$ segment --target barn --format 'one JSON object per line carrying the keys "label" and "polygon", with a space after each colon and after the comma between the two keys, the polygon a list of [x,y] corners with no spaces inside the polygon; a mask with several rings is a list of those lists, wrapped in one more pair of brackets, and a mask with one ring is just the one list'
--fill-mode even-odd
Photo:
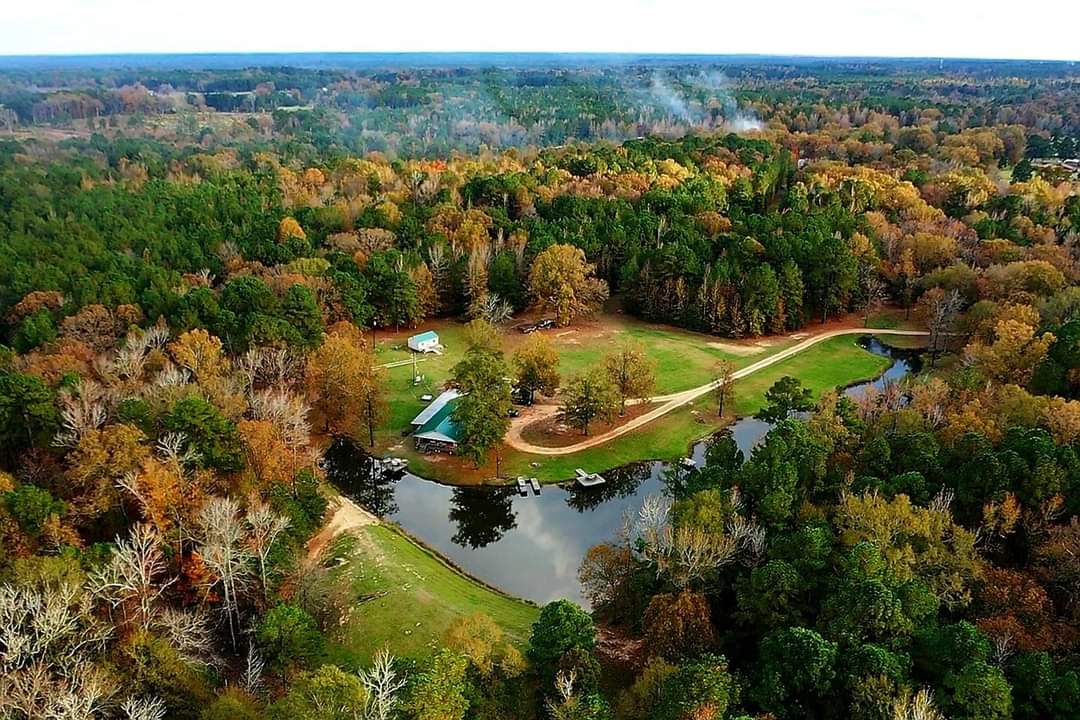
{"label": "barn", "polygon": [[454,453],[459,440],[459,432],[457,424],[453,421],[452,412],[460,394],[457,390],[452,389],[444,392],[412,420],[415,445],[418,451],[426,453],[435,452]]}

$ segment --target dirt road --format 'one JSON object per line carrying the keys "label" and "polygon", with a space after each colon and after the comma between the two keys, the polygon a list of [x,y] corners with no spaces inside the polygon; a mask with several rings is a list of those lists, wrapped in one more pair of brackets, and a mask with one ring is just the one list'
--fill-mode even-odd
{"label": "dirt road", "polygon": [[[558,447],[547,447],[534,445],[524,440],[520,432],[527,425],[554,415],[559,410],[556,405],[535,406],[521,416],[520,421],[513,423],[505,438],[506,443],[517,450],[532,454],[549,456],[566,455],[601,445],[638,428],[715,389],[715,381],[691,389],[667,395],[650,398],[648,402],[661,403],[656,408],[632,419],[626,423],[605,433],[587,438],[576,444]],[[736,371],[733,377],[740,379],[784,360],[830,338],[845,335],[880,335],[929,336],[928,331],[884,329],[842,328],[813,335],[790,347],[768,356]]]}

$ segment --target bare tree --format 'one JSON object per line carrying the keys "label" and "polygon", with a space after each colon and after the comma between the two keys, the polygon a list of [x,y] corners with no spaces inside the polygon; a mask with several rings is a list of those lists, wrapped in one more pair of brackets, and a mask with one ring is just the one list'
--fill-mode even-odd
{"label": "bare tree", "polygon": [[384,648],[375,657],[371,670],[359,669],[358,675],[367,692],[363,712],[363,720],[388,720],[393,716],[398,700],[398,695],[408,679],[393,668],[394,657]]}
{"label": "bare tree", "polygon": [[229,627],[232,646],[236,648],[236,628],[239,622],[239,594],[246,589],[251,579],[253,558],[246,541],[244,530],[245,524],[241,517],[239,505],[230,498],[213,497],[205,503],[197,518],[199,553],[206,565],[216,576],[210,587],[221,584],[223,595],[223,607]]}
{"label": "bare tree", "polygon": [[256,347],[248,350],[236,362],[235,367],[246,388],[250,390],[256,384],[280,388],[291,385],[303,375],[304,357],[289,348],[267,347]]}
{"label": "bare tree", "polygon": [[714,392],[718,405],[718,416],[723,417],[725,408],[734,400],[736,379],[735,377],[736,367],[734,363],[728,360],[721,360],[716,363],[715,369]]}
{"label": "bare tree", "polygon": [[886,298],[886,284],[874,271],[868,269],[862,278],[863,302],[862,301],[864,327],[868,326],[870,317],[874,312],[880,308]]}
{"label": "bare tree", "polygon": [[895,701],[893,707],[892,720],[945,720],[945,716],[937,710],[933,703],[933,695],[929,689],[923,688],[913,695],[909,694]]}
{"label": "bare tree", "polygon": [[98,429],[104,424],[108,416],[104,400],[105,390],[93,381],[81,381],[72,387],[62,390],[59,394],[61,405],[62,430],[58,432],[53,441],[53,445],[59,447],[75,447],[87,432]]}
{"label": "bare tree", "polygon": [[428,264],[432,277],[432,281],[435,291],[435,304],[431,311],[436,314],[442,309],[442,299],[446,292],[449,273],[449,266],[450,262],[445,251],[445,246],[440,242],[432,244],[428,251]]}
{"label": "bare tree", "polygon": [[734,512],[721,531],[707,530],[695,527],[677,527],[670,520],[670,502],[656,495],[645,498],[633,531],[634,539],[631,543],[641,558],[655,566],[657,577],[666,576],[679,588],[684,588],[704,578],[709,572],[734,562],[741,557],[749,564],[758,563],[764,552],[765,537],[763,529]]}
{"label": "bare tree", "polygon": [[307,418],[310,408],[300,396],[283,389],[275,389],[254,392],[249,399],[253,418],[271,422],[279,432],[285,444],[292,448],[297,448],[309,445],[310,435],[310,425]]}
{"label": "bare tree", "polygon": [[129,697],[121,704],[121,709],[127,720],[163,720],[167,711],[166,705],[160,698],[154,697],[139,698]]}
{"label": "bare tree", "polygon": [[931,357],[931,367],[935,365],[938,357],[946,348],[957,318],[963,303],[960,293],[956,290],[946,292],[939,288],[934,288],[925,292],[918,303],[930,333],[929,346]]}
{"label": "bare tree", "polygon": [[0,717],[19,720],[45,718],[92,718],[100,711],[113,690],[105,674],[91,662],[94,656],[103,650],[112,628],[94,617],[91,596],[78,586],[63,584],[34,588],[26,586],[0,585]]}
{"label": "bare tree", "polygon": [[154,605],[159,597],[176,579],[161,580],[167,569],[157,530],[147,524],[137,524],[127,540],[117,537],[117,546],[108,563],[91,576],[91,588],[94,595],[103,599],[113,608],[124,607],[126,616],[126,607],[133,604],[136,609],[136,620],[139,626],[144,628],[149,625],[154,615]]}
{"label": "bare tree", "polygon": [[189,384],[191,380],[191,373],[187,369],[181,368],[170,362],[155,376],[154,383],[158,388],[169,387],[175,387]]}
{"label": "bare tree", "polygon": [[259,563],[259,568],[264,600],[268,597],[267,585],[266,562],[274,542],[281,533],[289,527],[289,519],[274,512],[268,505],[257,498],[252,498],[246,514],[246,521],[249,529],[248,542]]}
{"label": "bare tree", "polygon": [[155,615],[153,625],[159,634],[168,639],[181,657],[190,665],[203,666],[216,664],[220,660],[215,652],[213,630],[206,614],[203,610],[187,611],[166,607]]}
{"label": "bare tree", "polygon": [[253,644],[249,645],[246,659],[245,668],[240,678],[241,686],[248,692],[252,694],[257,694],[262,685],[262,677],[265,665]]}
{"label": "bare tree", "polygon": [[513,307],[511,303],[500,298],[497,294],[491,293],[480,302],[479,317],[494,325],[497,325],[506,321],[513,315]]}

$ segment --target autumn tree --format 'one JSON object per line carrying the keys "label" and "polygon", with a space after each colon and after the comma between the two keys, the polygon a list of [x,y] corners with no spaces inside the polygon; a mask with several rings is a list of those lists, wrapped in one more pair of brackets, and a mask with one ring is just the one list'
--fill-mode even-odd
{"label": "autumn tree", "polygon": [[228,359],[224,355],[222,343],[219,339],[200,328],[183,333],[169,345],[169,351],[177,365],[188,370],[198,381],[204,381],[221,375],[229,369]]}
{"label": "autumn tree", "polygon": [[528,392],[528,403],[532,404],[537,391],[549,396],[555,395],[560,379],[558,370],[559,356],[548,336],[534,332],[513,354],[513,364],[515,383],[518,388]]}
{"label": "autumn tree", "polygon": [[723,418],[725,406],[730,406],[735,397],[736,378],[735,374],[737,369],[735,364],[728,360],[721,360],[716,363],[714,371],[714,394],[716,398],[718,407],[718,416]]}
{"label": "autumn tree", "polygon": [[557,325],[566,326],[581,316],[590,314],[598,310],[608,296],[607,283],[592,276],[594,266],[586,262],[584,252],[578,247],[557,244],[547,248],[534,259],[528,278],[528,289],[538,307],[545,311],[554,312]]}
{"label": "autumn tree", "polygon": [[571,426],[580,430],[587,435],[591,424],[595,419],[613,420],[618,412],[620,404],[619,393],[612,383],[607,372],[603,368],[595,367],[590,370],[574,376],[564,384],[560,391],[561,403],[559,414],[561,420]]}
{"label": "autumn tree", "polygon": [[385,384],[380,369],[376,366],[374,354],[364,343],[358,331],[349,332],[338,330],[328,334],[322,346],[310,355],[306,369],[305,382],[308,398],[314,411],[321,417],[325,431],[341,433],[355,437],[363,428],[367,428],[369,444],[374,445],[374,430],[384,410],[385,402]]}
{"label": "autumn tree", "polygon": [[976,338],[964,350],[965,360],[979,368],[987,378],[1000,382],[1025,386],[1031,378],[1035,369],[1045,357],[1056,336],[1049,332],[1038,334],[1037,327],[1022,319],[1011,317],[1007,314],[994,325],[992,341],[988,343]]}
{"label": "autumn tree", "polygon": [[865,541],[875,547],[884,559],[888,573],[899,582],[918,579],[925,583],[940,601],[949,607],[963,607],[971,601],[973,580],[981,574],[982,562],[975,548],[975,534],[955,522],[943,498],[925,508],[914,505],[906,495],[898,495],[889,501],[874,492],[860,495],[844,494],[837,509],[837,524],[843,544],[849,547]]}
{"label": "autumn tree", "polygon": [[132,425],[114,424],[84,434],[69,457],[69,500],[78,519],[85,521],[92,520],[119,505],[118,485],[126,474],[137,472],[150,455],[150,449],[144,444],[146,439],[142,431]]}
{"label": "autumn tree", "polygon": [[676,594],[659,593],[653,596],[642,620],[645,641],[650,653],[658,654],[670,660],[696,656],[709,649],[715,644],[715,633],[707,600],[703,594],[685,590]]}
{"label": "autumn tree", "polygon": [[646,355],[643,347],[639,344],[626,344],[616,352],[605,356],[602,361],[604,367],[620,399],[620,414],[625,414],[627,400],[631,398],[645,399],[655,388],[655,363]]}
{"label": "autumn tree", "polygon": [[306,234],[297,220],[290,216],[285,216],[280,221],[277,228],[276,237],[277,242],[283,243],[293,238],[304,240],[306,239]]}

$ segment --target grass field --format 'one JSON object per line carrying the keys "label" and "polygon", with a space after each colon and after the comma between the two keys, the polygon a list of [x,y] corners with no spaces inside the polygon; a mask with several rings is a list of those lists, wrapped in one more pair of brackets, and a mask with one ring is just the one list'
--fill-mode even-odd
{"label": "grass field", "polygon": [[891,365],[890,359],[870,353],[857,345],[857,334],[831,338],[789,358],[738,381],[736,387],[735,410],[737,415],[747,415],[755,413],[763,406],[765,393],[772,384],[785,375],[797,378],[818,397],[823,392],[877,376]]}
{"label": "grass field", "polygon": [[456,571],[434,554],[391,527],[383,525],[368,525],[356,529],[356,541],[340,571],[349,573],[356,603],[348,620],[335,635],[328,653],[331,660],[346,667],[367,666],[376,652],[386,647],[398,657],[423,658],[441,645],[444,634],[454,619],[480,611],[496,621],[514,644],[522,648],[527,644],[531,626],[540,612],[535,606],[497,592]]}

